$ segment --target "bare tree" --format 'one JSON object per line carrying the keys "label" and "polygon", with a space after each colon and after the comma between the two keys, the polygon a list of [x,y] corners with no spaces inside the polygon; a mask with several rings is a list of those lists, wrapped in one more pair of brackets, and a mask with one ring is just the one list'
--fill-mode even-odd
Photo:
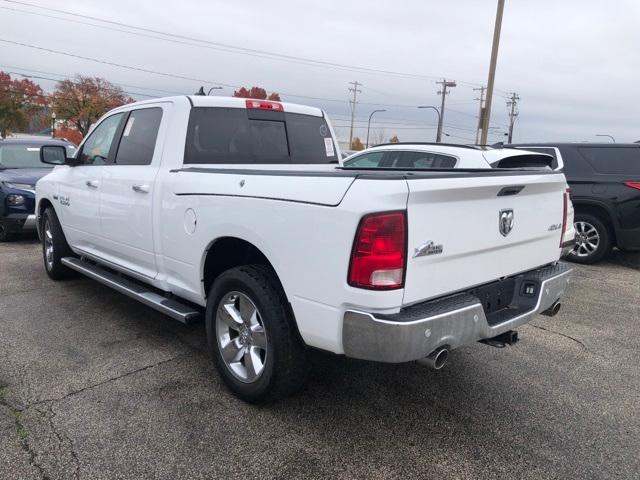
{"label": "bare tree", "polygon": [[383,143],[386,143],[386,130],[381,128],[379,129],[374,130],[373,134],[369,143],[370,146]]}

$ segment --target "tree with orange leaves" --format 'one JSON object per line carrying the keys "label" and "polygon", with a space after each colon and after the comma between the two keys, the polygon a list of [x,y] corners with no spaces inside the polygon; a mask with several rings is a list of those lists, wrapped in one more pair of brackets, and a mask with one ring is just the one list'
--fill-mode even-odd
{"label": "tree with orange leaves", "polygon": [[27,128],[32,117],[46,106],[46,98],[40,86],[28,79],[16,80],[18,79],[12,79],[10,75],[4,72],[0,71],[0,138],[5,138],[10,131],[23,130]]}
{"label": "tree with orange leaves", "polygon": [[55,138],[62,138],[77,145],[81,143],[83,136],[77,129],[68,127],[68,126],[63,124],[62,126],[57,126],[55,130]]}
{"label": "tree with orange leaves", "polygon": [[274,92],[268,95],[265,89],[258,87],[254,86],[249,89],[242,87],[238,90],[233,92],[233,96],[236,97],[256,99],[263,99],[274,101],[282,101],[278,93]]}
{"label": "tree with orange leaves", "polygon": [[351,150],[359,151],[364,149],[364,145],[360,139],[358,138],[360,137],[354,137],[351,144]]}
{"label": "tree with orange leaves", "polygon": [[124,94],[121,88],[102,78],[77,75],[74,80],[63,80],[58,83],[52,95],[53,108],[58,118],[68,122],[76,128],[83,137],[87,134],[92,124],[108,111],[122,105],[134,102],[134,99]]}

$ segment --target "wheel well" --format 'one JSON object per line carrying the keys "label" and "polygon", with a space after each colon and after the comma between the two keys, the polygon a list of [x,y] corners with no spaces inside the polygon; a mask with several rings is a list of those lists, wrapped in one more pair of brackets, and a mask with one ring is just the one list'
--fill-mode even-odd
{"label": "wheel well", "polygon": [[256,247],[252,244],[244,240],[234,237],[223,237],[213,242],[209,247],[204,264],[203,279],[205,295],[208,295],[211,286],[217,277],[225,271],[231,268],[244,265],[254,264],[258,264],[267,266],[275,272],[275,270],[264,254]]}
{"label": "wheel well", "polygon": [[616,242],[615,230],[611,216],[607,209],[601,206],[590,204],[574,204],[574,209],[576,214],[580,213],[587,214],[591,214],[599,219],[607,226],[612,237],[612,241],[615,246]]}
{"label": "wheel well", "polygon": [[46,198],[41,200],[37,207],[36,215],[38,224],[36,226],[36,230],[38,234],[39,239],[42,240],[41,235],[40,221],[41,221],[44,212],[48,207],[54,208],[52,203]]}
{"label": "wheel well", "polygon": [[46,208],[51,207],[53,208],[53,204],[47,199],[42,199],[39,204],[37,213],[38,218],[41,218],[43,213]]}

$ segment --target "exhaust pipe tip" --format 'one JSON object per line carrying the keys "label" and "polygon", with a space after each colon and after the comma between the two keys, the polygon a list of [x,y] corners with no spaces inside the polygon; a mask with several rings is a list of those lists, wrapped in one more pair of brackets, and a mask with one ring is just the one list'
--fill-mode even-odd
{"label": "exhaust pipe tip", "polygon": [[547,316],[552,317],[556,316],[559,312],[561,308],[561,302],[557,301],[550,307],[550,308],[543,312],[542,313],[542,314]]}
{"label": "exhaust pipe tip", "polygon": [[417,362],[428,367],[433,370],[439,370],[443,368],[447,362],[449,354],[449,349],[442,347],[437,349],[428,356],[422,359]]}

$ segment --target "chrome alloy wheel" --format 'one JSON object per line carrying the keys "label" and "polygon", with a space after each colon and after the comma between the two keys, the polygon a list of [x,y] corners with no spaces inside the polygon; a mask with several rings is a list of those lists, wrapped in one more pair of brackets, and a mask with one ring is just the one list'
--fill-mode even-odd
{"label": "chrome alloy wheel", "polygon": [[260,313],[249,297],[241,292],[233,291],[223,297],[216,311],[216,333],[219,350],[226,366],[237,379],[245,383],[253,383],[260,377],[265,367],[268,351],[266,334]]}
{"label": "chrome alloy wheel", "polygon": [[578,257],[586,257],[593,254],[598,248],[600,244],[600,236],[596,228],[592,224],[582,221],[574,223],[576,233],[575,238],[576,244],[572,251],[572,254]]}
{"label": "chrome alloy wheel", "polygon": [[44,227],[44,234],[43,238],[44,244],[44,253],[47,270],[51,271],[53,269],[54,261],[54,250],[53,239],[49,220],[45,220]]}

